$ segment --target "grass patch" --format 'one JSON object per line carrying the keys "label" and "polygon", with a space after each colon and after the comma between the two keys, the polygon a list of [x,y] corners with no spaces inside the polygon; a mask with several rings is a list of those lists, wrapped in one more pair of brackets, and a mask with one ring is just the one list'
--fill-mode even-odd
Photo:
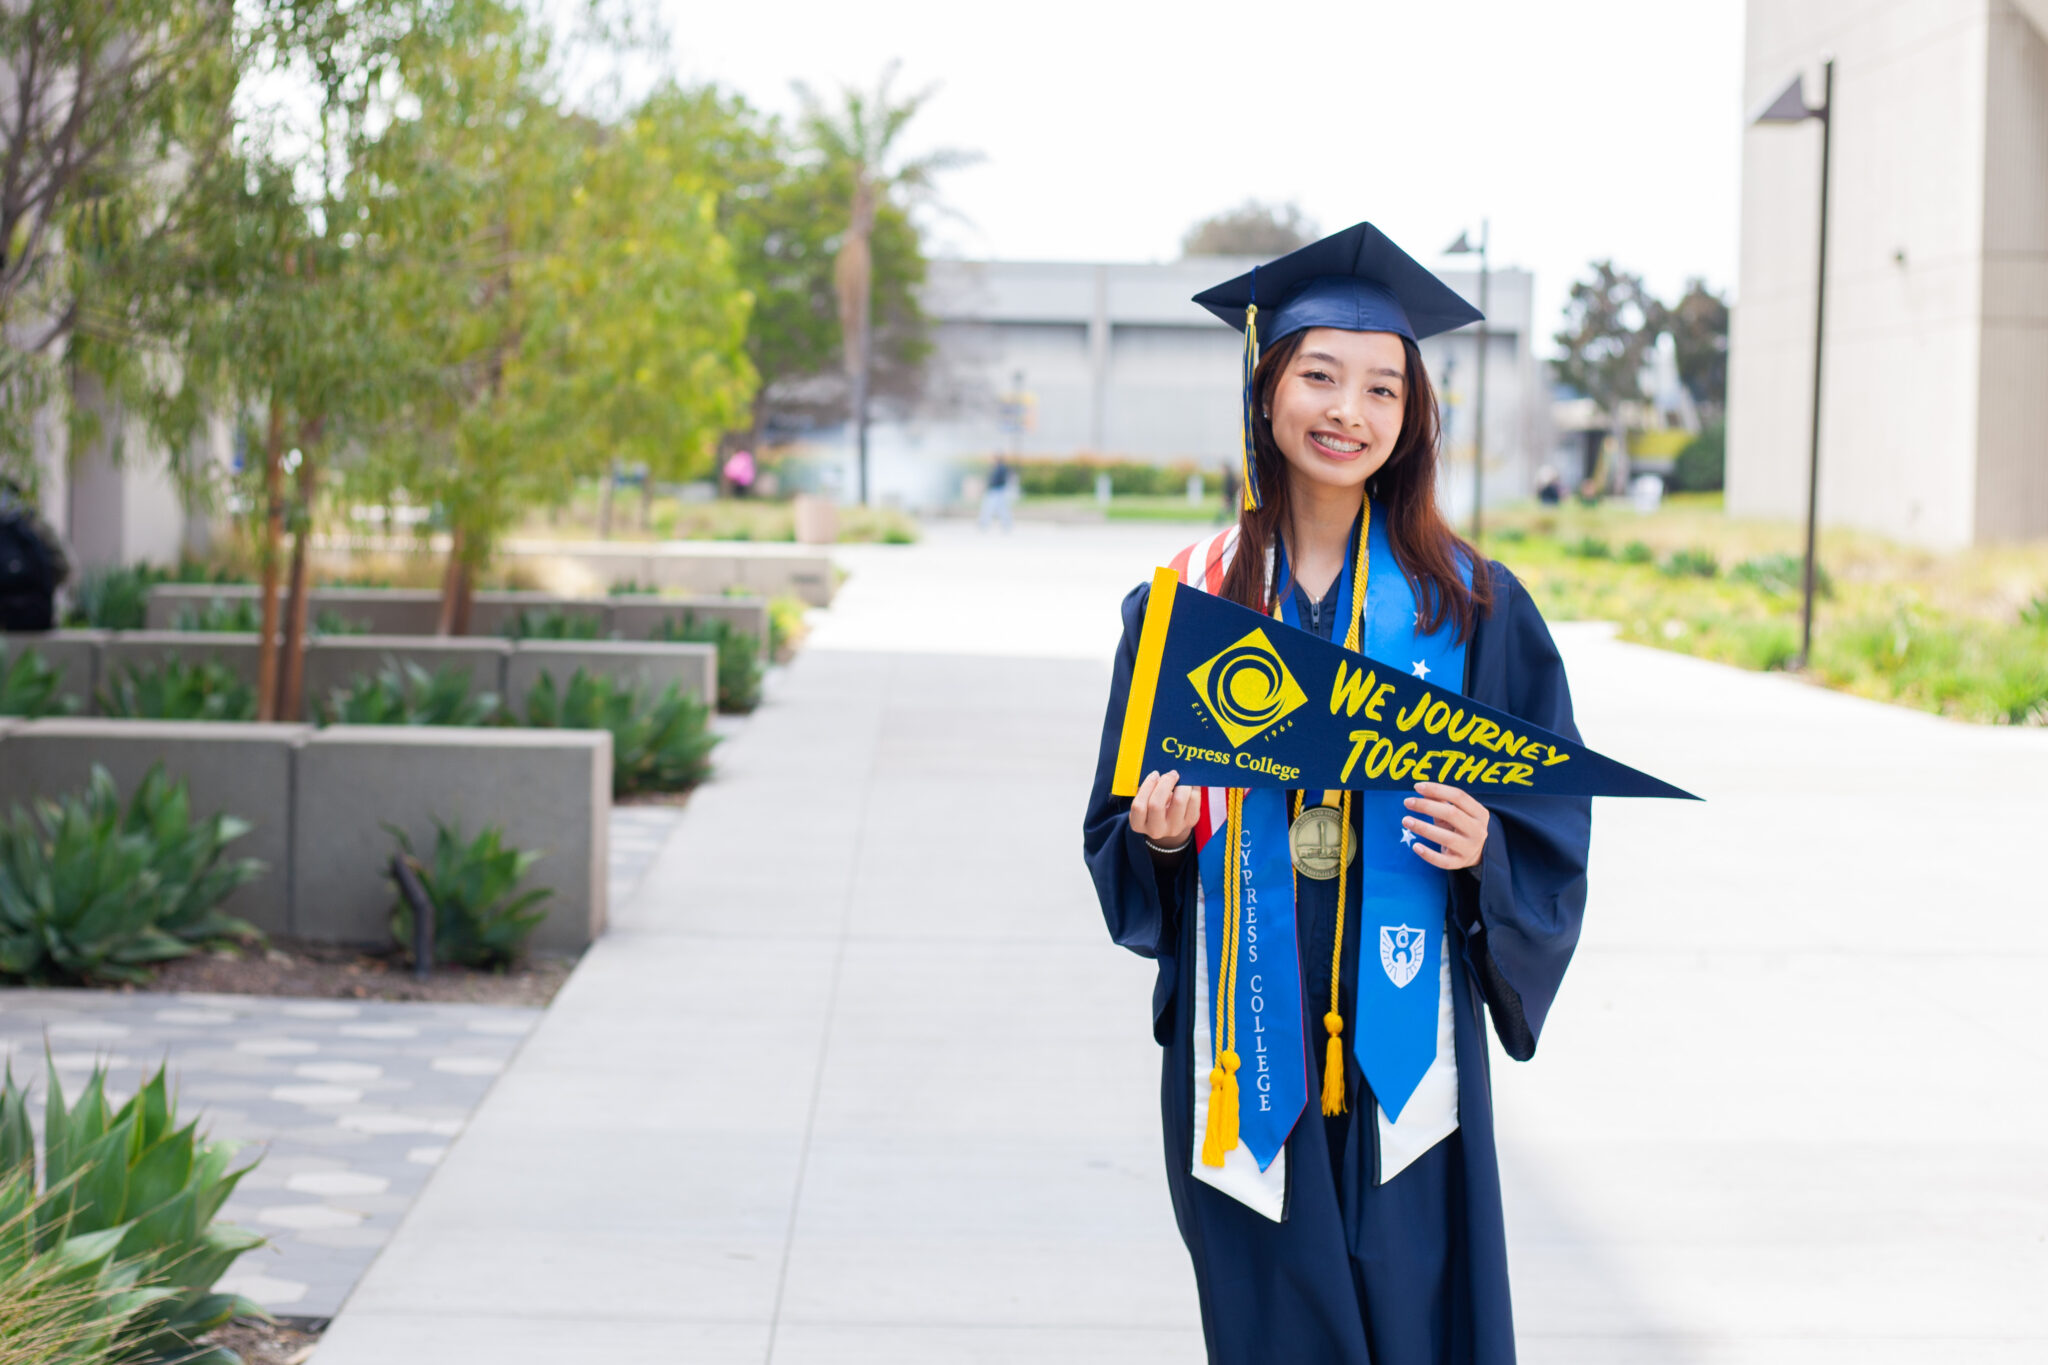
{"label": "grass patch", "polygon": [[[1624,639],[1751,669],[1788,669],[1797,656],[1803,563],[1797,525],[1728,519],[1716,494],[1673,497],[1659,513],[1642,517],[1624,505],[1514,509],[1495,516],[1486,547],[1520,576],[1547,618],[1616,621]],[[1813,656],[1807,676],[1827,686],[1972,722],[2048,725],[2048,545],[1990,547],[1946,554],[1900,546],[1866,533],[1831,530],[1821,540]]]}

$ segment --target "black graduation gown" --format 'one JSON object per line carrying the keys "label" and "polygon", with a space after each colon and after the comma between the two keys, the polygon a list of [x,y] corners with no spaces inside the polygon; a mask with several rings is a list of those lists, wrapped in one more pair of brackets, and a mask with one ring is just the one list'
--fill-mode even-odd
{"label": "black graduation gown", "polygon": [[[1194,1000],[1192,930],[1197,864],[1190,855],[1174,874],[1158,875],[1142,838],[1129,829],[1128,800],[1109,794],[1124,708],[1149,588],[1142,584],[1123,600],[1123,628],[1084,833],[1085,855],[1112,939],[1159,964],[1152,1005],[1155,1038],[1163,1045],[1162,1121],[1168,1179],[1176,1218],[1193,1260],[1210,1362],[1221,1365],[1512,1365],[1515,1355],[1482,1002],[1509,1057],[1528,1060],[1578,938],[1585,900],[1591,802],[1579,798],[1489,796],[1493,822],[1479,867],[1452,875],[1447,918],[1463,969],[1451,972],[1459,1091],[1459,1129],[1384,1185],[1376,1185],[1376,1108],[1346,1039],[1348,1111],[1328,1120],[1318,1111],[1336,883],[1301,880],[1297,920],[1305,987],[1303,1036],[1309,1044],[1308,1106],[1288,1141],[1286,1217],[1277,1224],[1191,1176],[1193,1045],[1180,1003]],[[1496,604],[1467,645],[1465,695],[1577,741],[1563,666],[1545,623],[1517,579],[1490,561]],[[1360,879],[1351,877],[1343,973],[1343,1013],[1355,1020]]]}

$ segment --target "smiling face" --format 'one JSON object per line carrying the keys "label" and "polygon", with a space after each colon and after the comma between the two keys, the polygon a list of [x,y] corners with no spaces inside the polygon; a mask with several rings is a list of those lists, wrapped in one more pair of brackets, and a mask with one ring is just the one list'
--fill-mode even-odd
{"label": "smiling face", "polygon": [[1401,433],[1408,386],[1405,349],[1400,335],[1317,328],[1305,332],[1296,353],[1278,376],[1270,394],[1270,425],[1275,442],[1289,465],[1291,477],[1337,488],[1359,488],[1382,467],[1394,450]]}

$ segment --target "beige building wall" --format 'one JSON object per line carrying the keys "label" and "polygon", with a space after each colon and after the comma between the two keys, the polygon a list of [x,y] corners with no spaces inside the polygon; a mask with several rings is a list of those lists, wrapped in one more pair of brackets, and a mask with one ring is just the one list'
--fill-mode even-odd
{"label": "beige building wall", "polygon": [[[1758,108],[1795,75],[1807,72],[1809,102],[1819,100],[1819,59],[1835,57],[1835,109],[1820,500],[1822,522],[1862,526],[1918,543],[1949,547],[1984,539],[2048,535],[2041,447],[2048,338],[2048,232],[2044,46],[2040,31],[2005,0],[1749,0],[1744,107]],[[1750,127],[1745,134],[1738,302],[1732,322],[1728,492],[1730,510],[1742,515],[1803,517],[1812,381],[1820,126]]]}

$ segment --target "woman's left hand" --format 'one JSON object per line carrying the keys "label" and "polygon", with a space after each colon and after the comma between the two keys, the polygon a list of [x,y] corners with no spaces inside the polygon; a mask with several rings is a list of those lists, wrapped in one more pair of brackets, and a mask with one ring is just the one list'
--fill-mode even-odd
{"label": "woman's left hand", "polygon": [[1437,867],[1450,870],[1474,867],[1480,862],[1490,826],[1489,811],[1463,790],[1438,783],[1424,782],[1415,784],[1418,796],[1407,798],[1404,805],[1414,814],[1403,818],[1403,826],[1418,837],[1410,848],[1419,857]]}

